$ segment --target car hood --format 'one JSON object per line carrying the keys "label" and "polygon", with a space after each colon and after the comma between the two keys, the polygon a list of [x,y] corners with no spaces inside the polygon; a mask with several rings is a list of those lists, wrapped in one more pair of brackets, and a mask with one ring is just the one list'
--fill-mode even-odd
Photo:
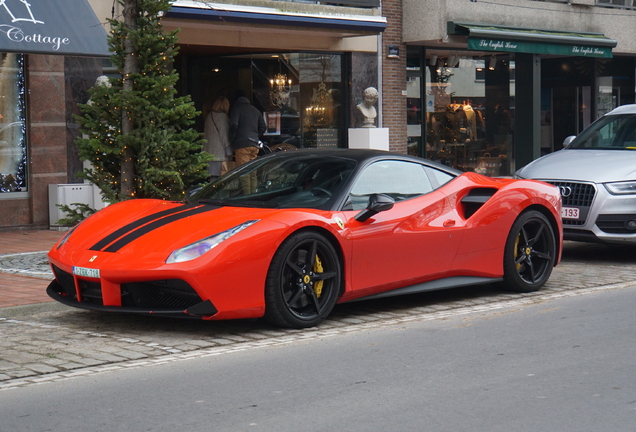
{"label": "car hood", "polygon": [[109,206],[93,215],[81,223],[68,238],[68,242],[76,250],[83,250],[107,252],[117,254],[146,256],[158,253],[162,255],[176,249],[232,228],[249,220],[276,220],[275,214],[282,210],[185,204],[176,202],[140,199],[127,201]]}
{"label": "car hood", "polygon": [[520,177],[531,179],[576,180],[602,183],[636,179],[636,151],[630,150],[587,150],[565,149],[543,156],[516,172]]}

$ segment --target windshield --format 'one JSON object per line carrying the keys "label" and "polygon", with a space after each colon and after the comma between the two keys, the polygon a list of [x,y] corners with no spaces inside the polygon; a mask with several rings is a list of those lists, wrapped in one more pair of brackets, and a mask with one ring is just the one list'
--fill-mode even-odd
{"label": "windshield", "polygon": [[190,201],[221,205],[270,208],[305,208],[326,209],[331,198],[338,195],[343,186],[349,179],[356,165],[354,160],[340,157],[320,156],[313,154],[304,155],[300,151],[291,155],[274,155],[257,159],[217,179],[204,187],[190,198]]}
{"label": "windshield", "polygon": [[581,149],[636,150],[636,115],[630,114],[624,115],[610,115],[603,117],[594,123],[567,147],[569,149]]}

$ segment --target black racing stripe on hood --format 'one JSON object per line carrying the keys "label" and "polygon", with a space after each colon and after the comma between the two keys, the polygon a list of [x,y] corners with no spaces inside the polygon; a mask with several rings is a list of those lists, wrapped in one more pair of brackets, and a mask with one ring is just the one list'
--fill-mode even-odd
{"label": "black racing stripe on hood", "polygon": [[140,228],[126,235],[103,250],[106,252],[117,252],[123,247],[142,236],[152,231],[175,221],[191,216],[220,208],[218,206],[204,205],[159,219]]}
{"label": "black racing stripe on hood", "polygon": [[194,206],[190,204],[185,204],[170,209],[151,214],[126,225],[105,237],[95,244],[89,250],[99,251],[122,236],[140,227],[141,226],[160,218],[166,216],[186,210]]}

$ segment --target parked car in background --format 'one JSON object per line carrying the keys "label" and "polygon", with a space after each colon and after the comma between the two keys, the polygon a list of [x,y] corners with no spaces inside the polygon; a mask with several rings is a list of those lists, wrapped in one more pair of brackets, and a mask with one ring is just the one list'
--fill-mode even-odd
{"label": "parked car in background", "polygon": [[563,149],[539,158],[516,172],[515,178],[536,179],[558,186],[562,196],[562,219],[564,230],[564,239],[588,242],[617,243],[636,242],[636,105],[626,105],[617,108],[601,117],[579,135],[566,138]]}

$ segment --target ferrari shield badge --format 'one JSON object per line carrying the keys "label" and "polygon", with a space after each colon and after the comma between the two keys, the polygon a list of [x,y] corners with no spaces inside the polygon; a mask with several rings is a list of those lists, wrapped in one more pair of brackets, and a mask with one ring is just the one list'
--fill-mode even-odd
{"label": "ferrari shield badge", "polygon": [[340,218],[339,217],[335,217],[334,219],[336,223],[340,229],[344,229],[345,227],[344,221]]}

